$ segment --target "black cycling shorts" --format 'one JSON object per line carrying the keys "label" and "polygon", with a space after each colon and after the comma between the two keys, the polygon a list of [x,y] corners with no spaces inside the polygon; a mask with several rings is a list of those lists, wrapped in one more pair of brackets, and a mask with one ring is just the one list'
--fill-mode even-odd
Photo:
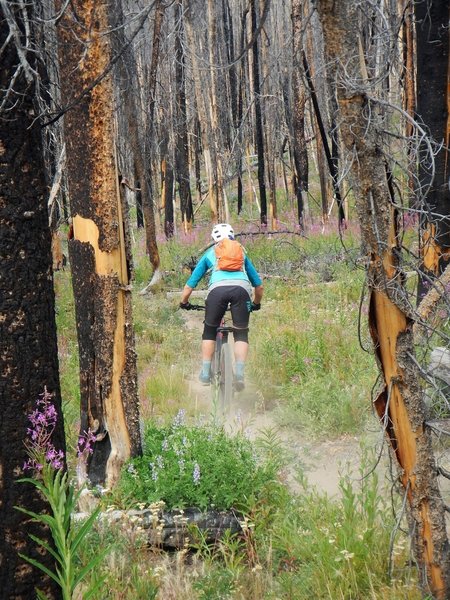
{"label": "black cycling shorts", "polygon": [[220,324],[227,308],[230,306],[233,324],[233,326],[243,330],[241,336],[239,331],[234,334],[235,341],[248,341],[248,335],[249,316],[251,308],[251,299],[246,289],[241,286],[232,286],[227,285],[214,288],[207,296],[206,303],[204,330],[202,339],[214,340],[216,336],[216,329]]}

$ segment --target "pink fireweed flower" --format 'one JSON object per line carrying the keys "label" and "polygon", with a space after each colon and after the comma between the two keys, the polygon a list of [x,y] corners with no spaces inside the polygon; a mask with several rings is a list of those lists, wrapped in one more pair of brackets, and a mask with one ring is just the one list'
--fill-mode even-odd
{"label": "pink fireweed flower", "polygon": [[28,427],[26,432],[28,437],[25,441],[25,445],[30,458],[23,464],[23,471],[30,470],[40,473],[44,467],[44,463],[57,470],[62,468],[64,464],[64,453],[60,450],[56,450],[51,440],[57,421],[57,411],[51,400],[53,395],[49,393],[45,386],[43,394],[41,394],[36,402],[37,408],[27,417],[32,427]]}
{"label": "pink fireweed flower", "polygon": [[77,456],[79,457],[83,455],[93,454],[94,448],[94,444],[96,440],[95,434],[89,429],[87,432],[85,431],[80,435],[78,439],[77,450]]}

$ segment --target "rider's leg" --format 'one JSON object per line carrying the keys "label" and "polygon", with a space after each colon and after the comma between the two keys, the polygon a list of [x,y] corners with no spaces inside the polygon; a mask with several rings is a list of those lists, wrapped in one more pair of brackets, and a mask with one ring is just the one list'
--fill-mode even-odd
{"label": "rider's leg", "polygon": [[235,339],[234,347],[234,351],[235,361],[245,363],[247,359],[249,349],[249,345],[248,342],[242,341],[236,341]]}
{"label": "rider's leg", "polygon": [[249,309],[250,305],[250,297],[245,289],[236,287],[231,307],[233,322],[235,328],[234,333],[235,379],[236,385],[236,389],[243,389],[244,385],[244,377],[245,365],[247,358],[249,348],[248,339]]}
{"label": "rider's leg", "polygon": [[202,358],[203,362],[208,361],[211,363],[214,354],[215,346],[215,340],[203,339],[202,342]]}
{"label": "rider's leg", "polygon": [[234,370],[235,372],[236,388],[243,388],[244,384],[245,376],[245,365],[248,353],[249,347],[248,342],[235,340],[234,347],[235,363]]}
{"label": "rider's leg", "polygon": [[211,364],[214,354],[217,329],[225,312],[228,302],[224,296],[225,289],[216,288],[208,294],[206,301],[206,306],[204,326],[202,337],[202,369],[200,373],[199,378],[202,383],[209,383],[211,376]]}
{"label": "rider's leg", "polygon": [[215,340],[202,340],[202,368],[199,377],[200,381],[205,384],[209,383],[211,378],[211,369],[212,359],[214,354],[215,344]]}

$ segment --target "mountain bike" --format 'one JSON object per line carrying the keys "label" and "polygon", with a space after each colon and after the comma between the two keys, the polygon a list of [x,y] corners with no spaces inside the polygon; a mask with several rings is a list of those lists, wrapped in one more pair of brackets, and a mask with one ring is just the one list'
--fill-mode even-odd
{"label": "mountain bike", "polygon": [[[214,356],[211,367],[212,398],[214,407],[219,410],[221,414],[225,413],[231,405],[235,390],[233,378],[233,354],[229,339],[229,334],[234,332],[236,328],[227,324],[224,316],[217,330]],[[204,310],[206,306],[196,305],[191,305],[191,310]]]}

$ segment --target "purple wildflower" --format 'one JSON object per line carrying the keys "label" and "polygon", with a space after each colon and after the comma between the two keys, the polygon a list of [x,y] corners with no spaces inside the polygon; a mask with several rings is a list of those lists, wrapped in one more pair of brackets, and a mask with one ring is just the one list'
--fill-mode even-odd
{"label": "purple wildflower", "polygon": [[173,429],[175,429],[182,426],[184,423],[186,411],[184,409],[180,409],[174,419],[172,425]]}
{"label": "purple wildflower", "polygon": [[158,479],[158,471],[154,463],[149,463],[152,473],[151,474],[152,480],[156,482]]}
{"label": "purple wildflower", "polygon": [[89,429],[87,432],[85,431],[79,436],[77,448],[77,455],[78,457],[89,454],[93,454],[94,448],[94,444],[96,440],[96,437],[93,432]]}
{"label": "purple wildflower", "polygon": [[198,485],[200,482],[201,473],[199,464],[196,462],[194,463],[193,476],[193,481],[194,485]]}
{"label": "purple wildflower", "polygon": [[27,434],[28,438],[24,441],[30,458],[23,464],[23,471],[32,470],[40,473],[44,467],[43,460],[51,467],[56,470],[63,468],[64,462],[64,453],[60,450],[56,450],[51,440],[57,421],[57,412],[55,407],[51,401],[53,396],[49,393],[45,386],[43,394],[41,394],[36,402],[37,407],[28,417],[31,427],[27,428]]}

